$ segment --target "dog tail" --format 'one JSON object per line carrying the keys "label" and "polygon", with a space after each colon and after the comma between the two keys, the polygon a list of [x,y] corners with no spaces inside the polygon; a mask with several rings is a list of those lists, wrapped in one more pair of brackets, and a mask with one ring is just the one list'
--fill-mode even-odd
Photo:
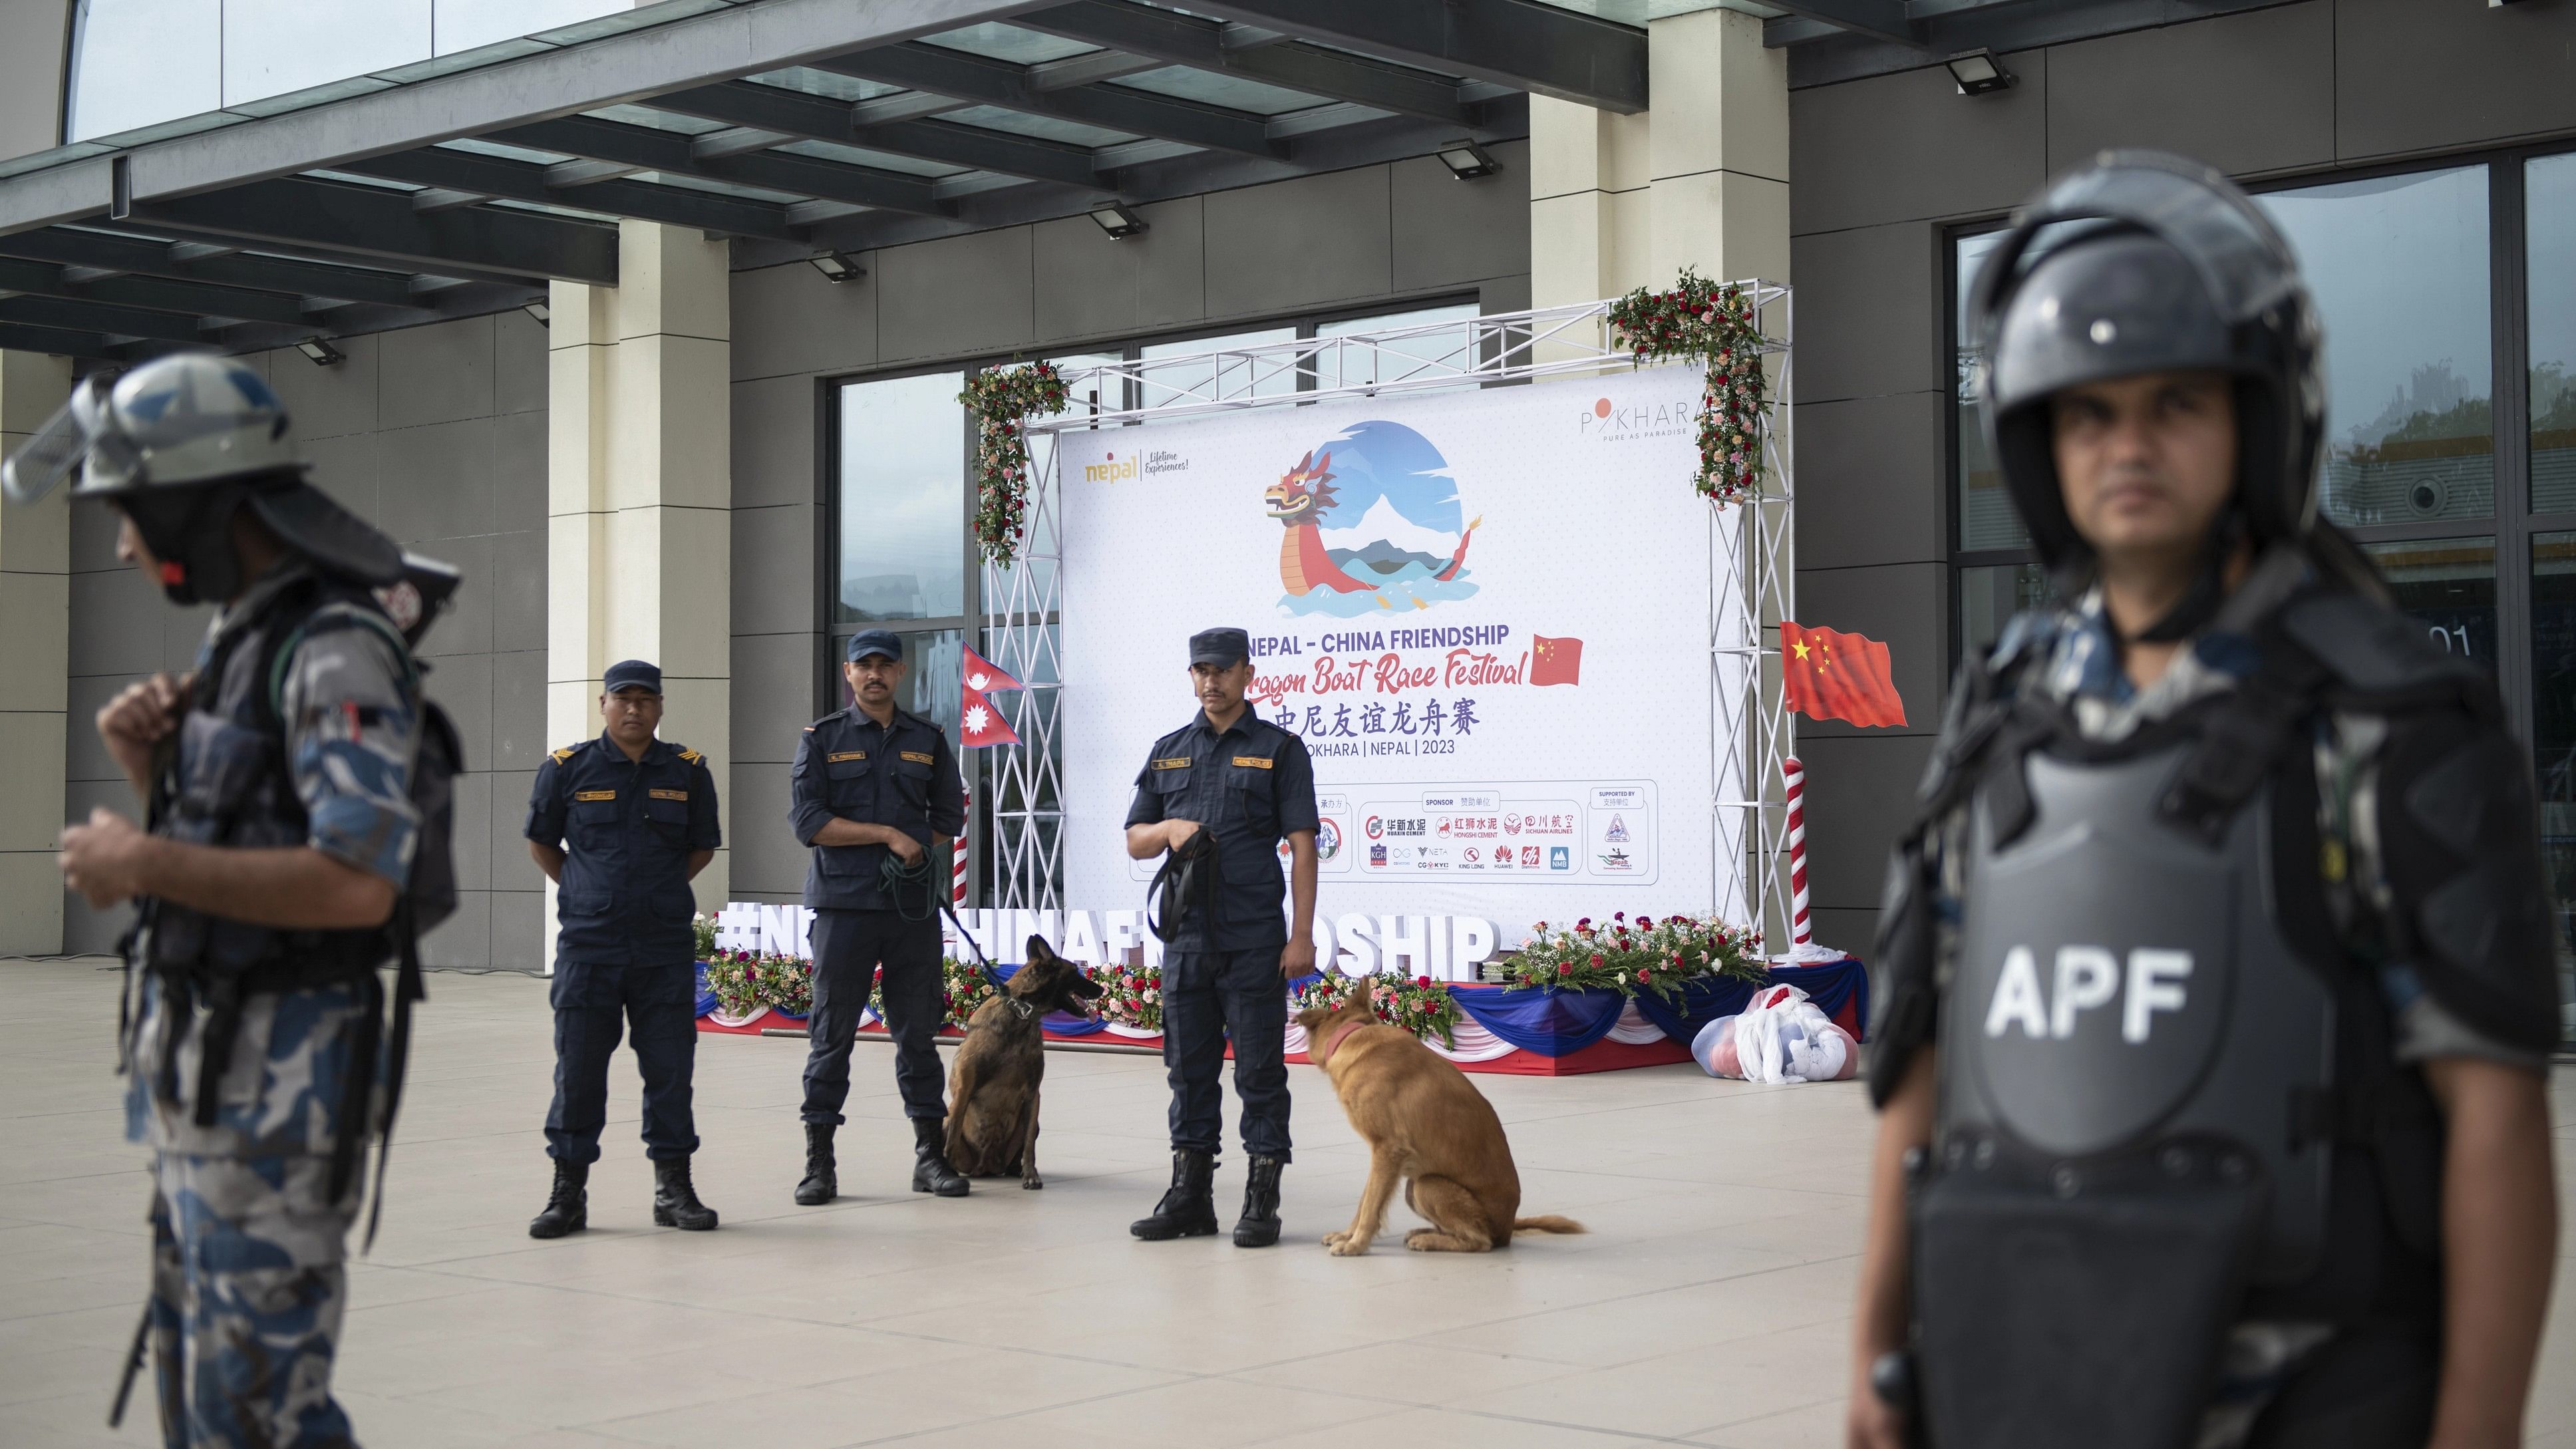
{"label": "dog tail", "polygon": [[1560,1215],[1542,1215],[1517,1218],[1513,1225],[1514,1232],[1532,1232],[1552,1234],[1583,1234],[1589,1231],[1583,1224]]}

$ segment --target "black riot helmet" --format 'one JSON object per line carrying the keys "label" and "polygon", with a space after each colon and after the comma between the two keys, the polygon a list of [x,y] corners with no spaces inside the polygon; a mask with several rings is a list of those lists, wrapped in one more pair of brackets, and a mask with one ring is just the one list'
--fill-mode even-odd
{"label": "black riot helmet", "polygon": [[2062,592],[2073,593],[2090,574],[2092,555],[2067,515],[2053,456],[2048,399],[2069,386],[2163,371],[2214,371],[2232,375],[2238,441],[2237,492],[2213,543],[2205,588],[2148,636],[2175,638],[2214,609],[2216,569],[2233,537],[2241,532],[2258,546],[2305,545],[2316,531],[2318,457],[2324,422],[2321,327],[2289,243],[2245,194],[2215,169],[2168,153],[2111,150],[2051,181],[2022,208],[1977,275],[1973,317],[1984,360],[1981,402],[1990,447],[2040,559]]}

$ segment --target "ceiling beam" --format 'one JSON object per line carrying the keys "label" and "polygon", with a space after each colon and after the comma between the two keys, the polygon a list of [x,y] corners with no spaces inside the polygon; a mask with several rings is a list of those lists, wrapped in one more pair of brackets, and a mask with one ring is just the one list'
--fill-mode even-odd
{"label": "ceiling beam", "polygon": [[932,162],[1105,191],[1086,148],[927,119],[860,127],[853,124],[853,107],[848,103],[756,83],[735,81],[656,96],[648,103],[655,108],[802,137],[853,145]]}
{"label": "ceiling beam", "polygon": [[1647,38],[1643,30],[1532,0],[1438,0],[1434,3],[1391,3],[1387,0],[1192,0],[1191,10],[1363,52],[1399,64],[1485,81],[1623,114],[1642,112],[1648,105]]}
{"label": "ceiling beam", "polygon": [[309,324],[308,312],[295,297],[197,282],[178,282],[132,275],[112,275],[77,281],[70,280],[63,267],[49,263],[0,257],[0,289],[77,300],[89,300],[191,316],[203,316],[295,326]]}
{"label": "ceiling beam", "polygon": [[37,294],[0,298],[0,323],[14,323],[77,331],[91,331],[184,343],[199,343],[208,340],[194,319],[161,312]]}
{"label": "ceiling beam", "polygon": [[[489,140],[673,174],[697,175],[879,209],[936,217],[953,217],[956,208],[937,199],[927,178],[776,151],[702,155],[696,140],[678,133],[573,115],[494,133]],[[792,138],[772,133],[769,144]]]}
{"label": "ceiling beam", "polygon": [[283,177],[135,206],[134,219],[148,226],[155,221],[236,238],[321,248],[337,253],[388,260],[443,275],[512,282],[538,277],[613,286],[617,276],[617,234],[614,227],[492,207],[470,207],[424,214],[413,211],[405,193],[299,177]]}
{"label": "ceiling beam", "polygon": [[104,361],[123,361],[123,357],[103,335],[93,332],[0,322],[0,349],[67,356]]}
{"label": "ceiling beam", "polygon": [[1014,24],[1128,54],[1254,80],[1314,95],[1470,129],[1478,123],[1475,109],[1460,99],[1457,84],[1445,77],[1297,41],[1254,47],[1229,47],[1225,42],[1226,23],[1122,0],[1075,0],[1014,17]]}
{"label": "ceiling beam", "polygon": [[[1786,12],[1788,16],[1821,23],[1842,31],[1920,49],[1926,46],[1928,27],[1910,17],[1904,0],[1764,0],[1774,8]],[[1770,34],[1766,24],[1766,43]]]}
{"label": "ceiling beam", "polygon": [[1041,91],[1032,82],[1028,67],[920,43],[908,43],[861,51],[815,64],[815,68],[979,104],[1063,119],[1209,149],[1268,156],[1283,155],[1285,150],[1267,136],[1262,117],[1124,87],[1090,85]]}
{"label": "ceiling beam", "polygon": [[419,306],[411,278],[402,274],[242,253],[214,254],[194,245],[90,231],[53,228],[0,236],[0,255],[183,281],[202,281],[306,297],[404,307]]}
{"label": "ceiling beam", "polygon": [[802,233],[786,223],[784,204],[616,178],[583,181],[570,186],[550,184],[551,167],[489,155],[434,147],[351,162],[338,169],[426,186],[449,188],[515,200],[558,205],[713,232],[789,241],[803,240]]}

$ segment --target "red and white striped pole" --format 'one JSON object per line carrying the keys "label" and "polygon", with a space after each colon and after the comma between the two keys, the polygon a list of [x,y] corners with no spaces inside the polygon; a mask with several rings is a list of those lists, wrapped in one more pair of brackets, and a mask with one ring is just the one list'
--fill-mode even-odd
{"label": "red and white striped pole", "polygon": [[[966,906],[968,890],[969,846],[965,827],[961,828],[953,843],[952,888],[952,906],[961,910]],[[967,819],[972,820],[971,789],[964,793],[964,808]]]}
{"label": "red and white striped pole", "polygon": [[1812,945],[1802,801],[1804,776],[1802,762],[1794,756],[1783,761],[1789,850],[1791,862],[1792,910],[1791,929],[1793,955],[1802,954]]}

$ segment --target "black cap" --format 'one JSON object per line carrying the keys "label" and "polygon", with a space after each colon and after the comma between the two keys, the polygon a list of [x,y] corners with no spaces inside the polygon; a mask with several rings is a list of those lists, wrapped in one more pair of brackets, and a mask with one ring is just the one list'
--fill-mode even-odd
{"label": "black cap", "polygon": [[626,688],[642,688],[656,695],[663,693],[661,672],[656,665],[646,661],[630,659],[611,665],[605,673],[604,690],[612,694]]}
{"label": "black cap", "polygon": [[1247,631],[1239,628],[1212,628],[1193,635],[1189,642],[1189,661],[1191,665],[1207,664],[1228,667],[1248,659],[1250,651]]}
{"label": "black cap", "polygon": [[856,662],[869,655],[881,655],[898,662],[904,659],[905,653],[901,636],[893,631],[878,629],[862,630],[849,638],[844,657],[850,662]]}

